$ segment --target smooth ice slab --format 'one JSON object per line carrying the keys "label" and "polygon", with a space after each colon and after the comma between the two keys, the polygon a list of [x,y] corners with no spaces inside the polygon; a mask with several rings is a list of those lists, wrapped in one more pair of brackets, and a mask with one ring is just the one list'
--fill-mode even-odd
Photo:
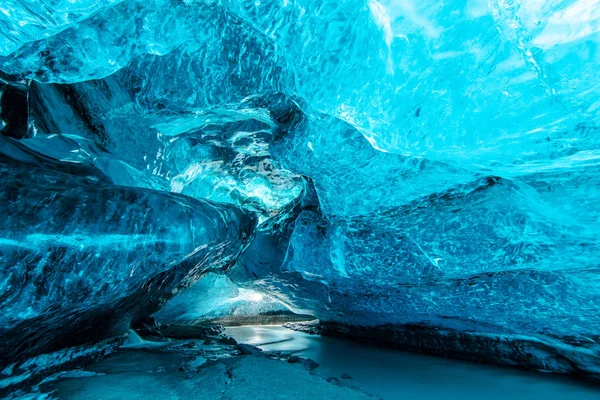
{"label": "smooth ice slab", "polygon": [[[4,155],[0,158],[0,172],[3,178],[0,199],[4,221],[0,235],[0,261],[1,265],[0,292],[3,366],[24,356],[121,333],[127,330],[130,324],[154,311],[180,288],[190,285],[208,272],[227,269],[234,261],[252,234],[256,219],[233,206],[220,205],[172,194],[114,185],[110,183],[91,179],[82,174],[69,174],[63,167],[69,163],[53,163],[46,157],[46,166],[34,158],[34,153],[24,153],[19,161]],[[89,171],[74,164],[82,172]]]}

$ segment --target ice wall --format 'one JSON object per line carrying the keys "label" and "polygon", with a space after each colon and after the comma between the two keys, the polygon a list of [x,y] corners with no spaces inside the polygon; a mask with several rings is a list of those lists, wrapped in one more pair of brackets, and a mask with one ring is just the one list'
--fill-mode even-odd
{"label": "ice wall", "polygon": [[[75,264],[85,253],[72,246],[105,246],[107,271],[128,271],[149,253],[156,257],[153,274],[205,242],[200,230],[219,243],[233,243],[226,259],[237,262],[228,277],[240,289],[258,291],[296,311],[355,326],[418,324],[495,335],[521,335],[545,342],[557,340],[598,359],[600,283],[597,259],[600,216],[598,156],[600,5],[592,0],[532,1],[268,0],[264,1],[124,0],[120,1],[9,1],[0,6],[0,66],[3,185],[26,181],[16,192],[24,201],[2,200],[14,223],[26,224],[31,242],[11,238],[20,231],[7,225],[2,249],[18,260],[30,257],[14,248],[48,247],[47,235],[24,217],[53,221],[37,186],[70,205],[81,197],[93,218],[80,220],[76,212],[50,230]],[[180,243],[176,251],[165,244],[158,250],[101,239],[104,232],[127,235],[157,234],[166,243]],[[112,198],[125,221],[147,221],[148,225],[112,226],[105,197]],[[32,259],[30,269],[58,271],[67,264],[58,256],[45,261]],[[189,201],[192,211],[153,223]],[[218,221],[192,229],[190,223],[214,214]],[[253,217],[260,222],[246,251],[236,257],[249,239]],[[141,282],[116,274],[126,284],[137,294]],[[101,280],[93,264],[76,272]],[[5,282],[0,297],[13,296],[14,284]],[[83,232],[82,244],[73,232],[62,231],[64,225]],[[223,290],[217,304],[233,297],[232,290]],[[18,275],[28,269],[6,260]],[[51,282],[60,276],[39,272]],[[207,258],[216,253],[203,247]],[[190,307],[203,316],[203,307]]]}

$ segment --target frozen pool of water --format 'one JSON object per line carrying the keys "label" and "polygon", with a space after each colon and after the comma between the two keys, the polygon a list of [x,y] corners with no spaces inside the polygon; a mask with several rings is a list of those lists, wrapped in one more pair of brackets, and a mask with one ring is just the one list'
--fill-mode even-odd
{"label": "frozen pool of water", "polygon": [[340,339],[316,336],[294,331],[278,326],[263,326],[228,327],[225,333],[232,336],[239,342],[255,345],[266,351],[284,351],[315,360],[325,372],[338,378],[345,373],[352,376],[354,385],[386,399],[440,399],[443,395],[444,400],[464,399],[493,400],[596,400],[600,399],[600,387],[558,376],[496,366],[461,361],[393,350],[366,345]]}

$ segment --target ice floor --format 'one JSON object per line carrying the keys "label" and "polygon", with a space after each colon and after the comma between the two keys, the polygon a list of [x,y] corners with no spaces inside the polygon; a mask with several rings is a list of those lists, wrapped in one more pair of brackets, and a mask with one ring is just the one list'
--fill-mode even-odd
{"label": "ice floor", "polygon": [[262,326],[227,327],[226,333],[232,336],[239,342],[255,345],[266,351],[282,351],[294,353],[299,356],[313,359],[321,365],[319,369],[328,369],[333,377],[346,373],[353,377],[353,384],[366,391],[380,396],[386,399],[416,399],[423,400],[444,398],[446,400],[462,399],[495,400],[577,400],[600,400],[600,387],[554,375],[531,372],[514,369],[441,358],[375,347],[338,339],[317,336],[289,330],[280,326]]}
{"label": "ice floor", "polygon": [[248,346],[233,344],[230,338],[218,335],[198,337],[194,339],[171,339],[156,343],[146,341],[133,334],[124,349],[83,368],[65,372],[49,377],[38,387],[31,388],[31,393],[17,393],[10,399],[29,400],[175,400],[288,400],[294,399],[345,400],[372,400],[377,398],[355,388],[351,379],[345,379],[341,376],[334,380],[329,376],[321,376],[313,362],[281,356],[268,355]]}

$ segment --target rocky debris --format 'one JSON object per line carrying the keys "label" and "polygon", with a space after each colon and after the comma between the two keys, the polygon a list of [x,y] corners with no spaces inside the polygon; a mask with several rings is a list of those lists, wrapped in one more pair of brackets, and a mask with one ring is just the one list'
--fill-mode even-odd
{"label": "rocky debris", "polygon": [[309,358],[303,358],[296,356],[290,356],[287,361],[291,364],[299,364],[305,367],[307,370],[312,371],[319,367],[319,364],[313,360]]}
{"label": "rocky debris", "polygon": [[115,400],[124,398],[149,400],[171,398],[178,398],[206,400],[221,399],[239,400],[255,398],[266,399],[288,399],[292,398],[366,400],[374,397],[354,388],[342,385],[312,372],[317,365],[314,361],[294,356],[288,356],[288,362],[283,362],[274,355],[266,353],[251,345],[203,344],[204,339],[198,339],[194,347],[186,346],[187,341],[177,341],[167,346],[152,348],[147,352],[131,349],[117,353],[86,368],[86,375],[74,379],[68,377],[41,385],[41,393],[49,393],[61,399],[90,399]]}
{"label": "rocky debris", "polygon": [[241,344],[239,343],[235,345],[235,349],[239,351],[240,355],[255,355],[262,354],[262,350],[255,346],[248,344]]}
{"label": "rocky debris", "polygon": [[[82,364],[71,364],[77,370],[73,372],[61,372],[50,379],[38,380],[29,393],[20,392],[21,395],[40,396],[50,393],[60,399],[137,399],[150,400],[167,398],[214,399],[247,399],[251,398],[284,399],[301,397],[308,399],[368,399],[374,397],[356,388],[315,371],[320,366],[315,361],[281,352],[264,352],[256,346],[236,342],[221,333],[223,329],[213,328],[185,329],[183,333],[171,325],[170,331],[186,337],[182,339],[170,338],[161,345],[138,348],[112,349],[108,357],[91,359]],[[161,340],[165,340],[165,326],[161,326]],[[190,338],[191,331],[200,335],[195,338]]]}
{"label": "rocky debris", "polygon": [[225,336],[218,339],[218,342],[222,344],[232,345],[236,345],[237,343],[237,342],[234,338],[227,336]]}
{"label": "rocky debris", "polygon": [[288,363],[290,363],[292,364],[300,362],[303,359],[297,356],[290,356],[288,359]]}

